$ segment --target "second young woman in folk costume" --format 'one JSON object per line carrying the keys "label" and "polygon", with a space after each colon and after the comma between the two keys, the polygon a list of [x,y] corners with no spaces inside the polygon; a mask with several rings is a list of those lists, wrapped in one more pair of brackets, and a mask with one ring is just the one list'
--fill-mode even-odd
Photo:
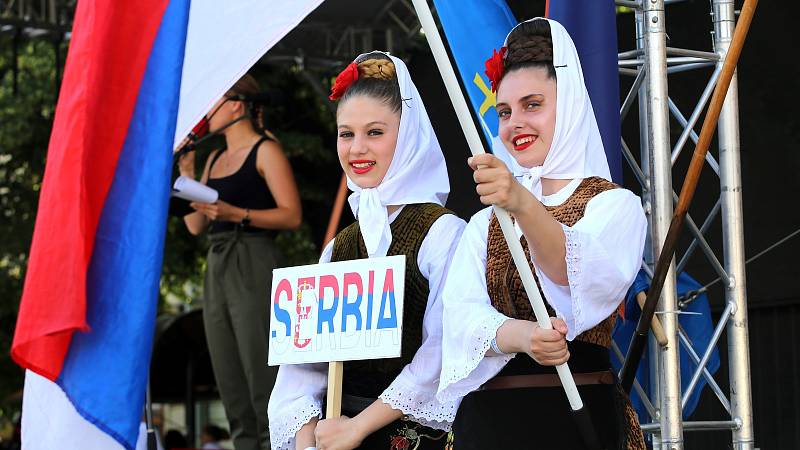
{"label": "second young woman in folk costume", "polygon": [[455,402],[438,402],[435,396],[441,364],[441,332],[442,310],[440,292],[456,245],[465,223],[442,206],[449,192],[449,183],[444,158],[419,94],[402,60],[384,53],[374,52],[359,57],[338,76],[331,97],[339,100],[337,114],[339,159],[352,191],[349,201],[357,222],[343,230],[324,250],[320,263],[401,254],[406,255],[405,293],[402,330],[402,354],[401,358],[344,362],[342,418],[321,420],[322,406],[327,384],[327,364],[286,365],[281,367],[269,404],[270,432],[274,449],[317,447],[321,450],[353,449],[442,449],[455,411]]}
{"label": "second young woman in folk costume", "polygon": [[506,449],[584,449],[584,443],[571,415],[568,401],[553,366],[568,362],[604,448],[644,448],[641,431],[625,394],[618,388],[610,364],[608,349],[617,309],[640,266],[647,224],[638,197],[609,181],[610,173],[574,44],[564,28],[555,21],[537,18],[519,25],[509,34],[504,48],[487,63],[487,72],[496,88],[500,138],[513,157],[512,170],[518,173],[519,181],[499,159],[489,154],[469,158],[482,203],[503,207],[515,218],[515,227],[550,313],[554,330],[542,329],[537,323],[496,217],[489,207],[472,216],[456,252],[444,292],[443,366],[438,397],[442,402],[461,401],[453,426],[454,450],[501,448]]}

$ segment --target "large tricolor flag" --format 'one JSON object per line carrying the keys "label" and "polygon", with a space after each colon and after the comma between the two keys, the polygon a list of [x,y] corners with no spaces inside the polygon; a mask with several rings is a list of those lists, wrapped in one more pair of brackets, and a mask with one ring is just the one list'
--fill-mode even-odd
{"label": "large tricolor flag", "polygon": [[[613,180],[621,183],[621,156],[619,110],[619,81],[617,71],[616,17],[613,0],[548,0],[543,14],[562,23],[572,37],[578,51],[588,90],[603,141]],[[434,0],[435,6],[464,87],[479,123],[495,154],[514,167],[511,157],[504,148],[498,137],[498,121],[495,106],[496,98],[484,73],[484,62],[492,55],[492,51],[501,47],[507,34],[518,22],[504,0]]]}
{"label": "large tricolor flag", "polygon": [[80,0],[77,5],[68,57],[56,112],[23,295],[11,355],[27,371],[23,407],[23,446],[27,449],[134,449],[142,415],[155,320],[169,193],[172,148],[213,103],[270,48],[323,0],[298,0],[278,3],[255,0],[136,0]]}

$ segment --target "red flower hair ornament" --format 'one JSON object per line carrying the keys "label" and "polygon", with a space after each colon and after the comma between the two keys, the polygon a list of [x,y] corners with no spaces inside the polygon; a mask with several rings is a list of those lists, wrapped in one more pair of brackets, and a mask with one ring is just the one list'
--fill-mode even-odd
{"label": "red flower hair ornament", "polygon": [[355,62],[352,62],[341,71],[337,76],[332,87],[329,98],[332,102],[342,97],[351,84],[356,80],[357,80],[359,75],[358,66]]}
{"label": "red flower hair ornament", "polygon": [[504,68],[505,56],[507,51],[507,47],[503,46],[499,52],[495,49],[492,56],[484,62],[486,68],[485,73],[491,82],[491,88],[492,92],[496,92],[500,81],[504,73]]}

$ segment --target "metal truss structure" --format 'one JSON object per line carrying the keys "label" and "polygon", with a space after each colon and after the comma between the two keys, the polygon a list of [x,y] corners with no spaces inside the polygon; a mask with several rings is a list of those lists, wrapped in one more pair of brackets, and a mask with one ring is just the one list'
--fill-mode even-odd
{"label": "metal truss structure", "polygon": [[[286,63],[293,64],[304,71],[328,75],[336,71],[365,49],[381,49],[397,54],[403,54],[408,48],[424,43],[420,38],[420,26],[410,0],[388,0],[380,2],[366,2],[355,0],[345,0],[336,2],[324,3],[305,20],[274,47],[270,51],[261,61],[267,63]],[[342,19],[342,10],[348,11],[346,24]]]}
{"label": "metal truss structure", "polygon": [[[644,430],[652,435],[655,449],[682,449],[684,445],[683,431],[708,430],[731,430],[733,449],[752,449],[754,444],[750,381],[741,186],[737,80],[734,74],[718,124],[718,160],[709,153],[705,161],[720,180],[720,197],[701,224],[687,216],[686,222],[692,241],[668,275],[660,300],[658,314],[669,340],[667,346],[661,347],[651,338],[649,347],[651,380],[656,380],[652,395],[645,402],[650,418],[640,418]],[[668,5],[677,0],[616,0],[616,5],[634,8],[636,26],[635,49],[618,54],[620,74],[633,77],[633,83],[621,106],[620,113],[624,119],[634,102],[639,101],[640,165],[623,138],[622,145],[623,153],[641,186],[650,228],[650,243],[643,266],[651,274],[672,217],[673,203],[678,200],[672,181],[672,167],[679,159],[689,140],[697,142],[696,125],[715,87],[735,26],[734,0],[710,0],[713,26],[713,50],[705,51],[667,47],[665,25],[668,18]],[[693,296],[679,300],[676,287],[676,273],[680,273],[698,248],[725,285],[725,306],[707,349],[694,348],[684,331],[678,327],[677,316]],[[708,81],[688,117],[668,95],[670,74],[703,69],[711,71]],[[714,421],[682,421],[682,411],[701,377],[705,379],[729,417]],[[720,336],[727,331],[730,388],[728,397],[706,367]],[[721,214],[723,251],[722,260],[712,250],[705,237],[712,222]],[[684,348],[697,366],[686,389],[681,391],[679,351]],[[674,144],[670,138],[670,115],[683,129]],[[637,382],[634,387],[643,399],[647,397]]]}
{"label": "metal truss structure", "polygon": [[4,33],[13,32],[18,32],[30,37],[37,37],[47,34],[62,34],[67,33],[71,30],[74,11],[77,0],[0,0],[0,32]]}
{"label": "metal truss structure", "polygon": [[11,71],[12,89],[15,95],[18,91],[19,63],[20,46],[27,40],[35,39],[48,41],[52,43],[54,50],[55,83],[54,81],[56,97],[60,83],[60,75],[62,63],[62,43],[70,38],[75,7],[77,0],[0,0],[0,39],[10,39],[11,63],[8,67],[0,67],[0,77],[4,76],[7,70]]}

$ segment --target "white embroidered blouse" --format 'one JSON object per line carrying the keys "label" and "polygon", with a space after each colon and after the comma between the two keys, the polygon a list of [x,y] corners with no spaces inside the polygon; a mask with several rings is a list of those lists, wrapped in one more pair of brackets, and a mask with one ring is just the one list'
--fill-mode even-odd
{"label": "white embroidered blouse", "polygon": [[[583,218],[570,227],[562,225],[566,239],[567,286],[558,285],[547,277],[533,261],[546,300],[568,327],[568,340],[595,326],[616,310],[640,267],[646,233],[646,220],[638,197],[626,189],[614,189],[600,193],[588,202]],[[514,354],[491,356],[485,355],[499,327],[509,318],[494,309],[487,294],[486,271],[488,231],[492,209],[485,208],[474,215],[469,222],[456,251],[442,295],[444,307],[442,372],[437,397],[440,401],[460,403],[462,397],[478,388],[501,370]],[[542,203],[548,206],[561,205],[575,190],[583,179],[575,179],[555,194],[542,197]],[[518,237],[522,236],[521,230],[517,229]]]}

